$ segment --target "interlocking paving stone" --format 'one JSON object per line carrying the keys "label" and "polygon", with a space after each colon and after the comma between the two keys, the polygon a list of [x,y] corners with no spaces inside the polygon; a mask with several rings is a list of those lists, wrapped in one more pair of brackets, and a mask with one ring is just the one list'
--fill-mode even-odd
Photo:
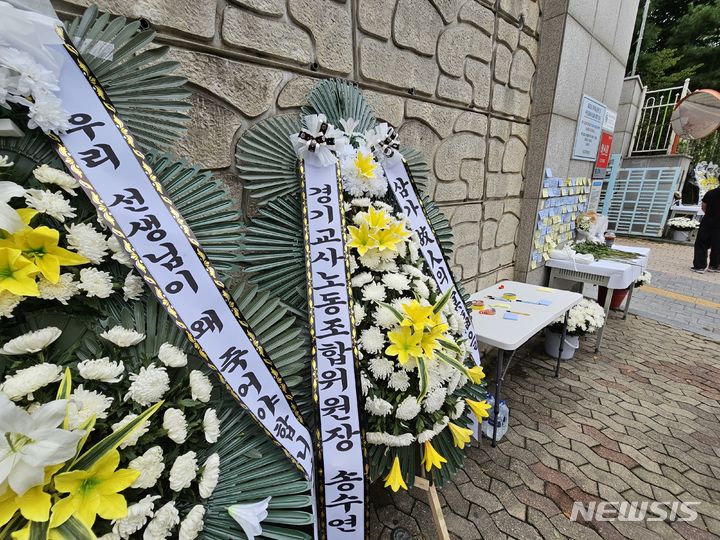
{"label": "interlocking paving stone", "polygon": [[[572,539],[669,538],[690,540],[720,538],[720,342],[631,315],[625,322],[614,316],[607,324],[602,352],[594,354],[594,339],[585,339],[573,360],[563,363],[558,380],[541,366],[549,365],[539,337],[522,349],[506,380],[503,396],[510,408],[510,429],[495,449],[486,440],[470,449],[464,470],[439,492],[451,538],[460,540],[515,538]],[[700,502],[696,521],[636,522],[570,521],[574,501],[656,501]],[[402,526],[416,539],[436,537],[425,492],[374,495],[370,495],[375,507],[371,514],[371,538],[392,539],[392,531]]]}

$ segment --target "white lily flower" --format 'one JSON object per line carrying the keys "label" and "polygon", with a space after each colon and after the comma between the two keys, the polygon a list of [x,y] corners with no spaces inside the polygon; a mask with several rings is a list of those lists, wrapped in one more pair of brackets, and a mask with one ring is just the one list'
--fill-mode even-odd
{"label": "white lily flower", "polygon": [[3,345],[0,349],[0,354],[9,355],[18,355],[36,353],[46,348],[60,337],[62,331],[55,327],[47,327],[43,329],[29,332],[12,339]]}
{"label": "white lily flower", "polygon": [[267,497],[266,499],[252,504],[238,504],[232,505],[228,508],[228,512],[233,519],[238,523],[249,540],[253,540],[258,536],[262,534],[262,528],[260,524],[268,515],[267,509],[272,497]]}
{"label": "white lily flower", "polygon": [[25,195],[25,189],[16,183],[7,181],[0,181],[0,228],[11,234],[22,228],[24,225],[17,211],[8,204],[11,199],[17,197],[21,197]]}
{"label": "white lily flower", "polygon": [[72,458],[75,454],[78,442],[83,435],[83,431],[69,431],[58,428],[66,415],[66,400],[56,400],[42,405],[31,414],[9,400],[4,394],[0,394],[0,484],[7,481],[10,488],[18,495],[22,495],[31,488],[44,482],[44,467],[62,463]]}

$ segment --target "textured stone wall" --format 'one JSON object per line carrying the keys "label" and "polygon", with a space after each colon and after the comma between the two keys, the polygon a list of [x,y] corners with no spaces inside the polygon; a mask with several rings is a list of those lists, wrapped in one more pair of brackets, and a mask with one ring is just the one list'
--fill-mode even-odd
{"label": "textured stone wall", "polygon": [[[171,45],[171,57],[181,63],[181,73],[190,80],[193,93],[192,125],[187,137],[177,151],[218,172],[240,200],[243,195],[233,168],[235,142],[249,126],[263,118],[279,113],[296,111],[318,78],[338,76],[358,82],[380,118],[399,127],[402,141],[423,151],[432,169],[432,193],[454,225],[457,245],[454,262],[456,273],[470,291],[513,275],[520,212],[524,162],[528,144],[532,84],[536,68],[540,9],[534,0],[218,0],[97,0],[101,10],[147,20],[159,33],[158,42]],[[55,1],[60,13],[77,14],[89,0]]]}

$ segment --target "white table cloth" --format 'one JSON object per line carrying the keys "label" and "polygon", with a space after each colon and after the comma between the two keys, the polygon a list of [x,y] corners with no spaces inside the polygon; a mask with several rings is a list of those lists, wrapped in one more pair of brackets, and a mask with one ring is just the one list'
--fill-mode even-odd
{"label": "white table cloth", "polygon": [[646,248],[631,246],[622,246],[616,245],[612,248],[621,251],[640,253],[641,256],[637,259],[624,262],[609,260],[601,260],[588,264],[583,264],[568,260],[549,259],[546,263],[548,267],[592,274],[609,278],[608,284],[605,286],[610,289],[624,289],[629,287],[640,275],[647,267],[650,253],[650,249]]}

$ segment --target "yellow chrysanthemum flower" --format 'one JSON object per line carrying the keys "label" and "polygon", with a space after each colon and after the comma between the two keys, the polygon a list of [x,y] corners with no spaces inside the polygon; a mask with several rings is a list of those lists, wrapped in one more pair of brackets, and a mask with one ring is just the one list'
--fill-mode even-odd
{"label": "yellow chrysanthemum flower", "polygon": [[402,309],[405,315],[405,317],[401,323],[402,326],[409,326],[418,331],[422,331],[429,322],[433,313],[433,306],[423,306],[416,300],[412,300],[411,302],[402,304]]}
{"label": "yellow chrysanthemum flower", "polygon": [[420,343],[423,334],[419,332],[413,332],[410,327],[405,326],[388,333],[388,338],[391,344],[386,348],[385,353],[390,356],[397,356],[400,364],[404,364],[412,357],[416,357],[422,354],[422,350]]}
{"label": "yellow chrysanthemum flower", "polygon": [[0,527],[6,524],[13,516],[18,509],[22,515],[28,521],[44,522],[48,521],[50,515],[51,501],[51,495],[43,491],[45,485],[49,483],[53,475],[65,465],[63,463],[45,468],[45,476],[43,485],[34,486],[20,496],[16,495],[11,489],[6,489],[5,493],[0,497]]}
{"label": "yellow chrysanthemum flower", "polygon": [[447,463],[447,460],[436,451],[432,446],[430,441],[424,442],[424,450],[423,457],[420,464],[424,464],[426,472],[428,472],[434,467],[441,469],[443,463]]}
{"label": "yellow chrysanthemum flower", "polygon": [[370,229],[367,223],[363,223],[358,227],[353,226],[347,227],[351,237],[351,241],[347,245],[352,248],[356,248],[358,252],[361,256],[366,254],[368,250],[377,247],[377,242],[375,238],[370,235]]}
{"label": "yellow chrysanthemum flower", "polygon": [[365,215],[365,221],[369,226],[374,229],[382,229],[387,227],[390,221],[389,217],[384,209],[376,210],[374,207],[370,206],[368,211]]}
{"label": "yellow chrysanthemum flower", "polygon": [[397,456],[394,459],[392,467],[389,473],[385,478],[385,482],[384,487],[390,487],[393,492],[397,492],[401,488],[407,490],[408,488],[403,478],[400,466],[400,462]]}
{"label": "yellow chrysanthemum flower", "polygon": [[389,250],[393,252],[397,250],[397,245],[401,242],[401,238],[396,235],[391,229],[380,229],[371,233],[371,237],[375,240],[377,248],[381,251]]}
{"label": "yellow chrysanthemum flower", "polygon": [[59,280],[61,266],[74,266],[88,263],[90,261],[78,254],[58,246],[59,238],[59,231],[45,226],[34,228],[26,227],[4,240],[0,241],[0,245],[11,247],[21,250],[24,257],[34,263],[46,279],[55,285]]}
{"label": "yellow chrysanthemum flower", "polygon": [[51,527],[58,527],[73,515],[91,529],[97,516],[107,520],[116,520],[124,518],[127,514],[127,503],[123,495],[119,493],[129,487],[140,476],[140,471],[132,469],[116,469],[119,463],[120,455],[116,449],[108,453],[87,470],[80,470],[63,473],[56,476],[54,481],[57,491],[61,493],[68,493],[68,496],[58,501],[52,508]]}
{"label": "yellow chrysanthemum flower", "polygon": [[471,379],[474,384],[479,384],[485,377],[485,375],[482,366],[474,366],[468,370],[468,374],[469,374]]}
{"label": "yellow chrysanthemum flower", "polygon": [[28,259],[24,257],[19,249],[15,249],[11,247],[0,247],[0,290],[5,290],[17,296],[39,296],[39,291],[34,277],[40,269]]}
{"label": "yellow chrysanthemum flower", "polygon": [[363,179],[374,179],[377,175],[377,171],[378,165],[375,161],[373,155],[370,153],[357,152],[357,155],[354,164],[359,177]]}
{"label": "yellow chrysanthemum flower", "polygon": [[450,422],[448,426],[453,437],[453,442],[455,446],[463,450],[465,445],[470,442],[473,431],[470,429],[462,427]]}
{"label": "yellow chrysanthemum flower", "polygon": [[485,400],[481,401],[477,401],[466,398],[465,400],[467,404],[471,409],[479,421],[483,421],[481,420],[489,417],[489,413],[487,412],[491,407]]}

